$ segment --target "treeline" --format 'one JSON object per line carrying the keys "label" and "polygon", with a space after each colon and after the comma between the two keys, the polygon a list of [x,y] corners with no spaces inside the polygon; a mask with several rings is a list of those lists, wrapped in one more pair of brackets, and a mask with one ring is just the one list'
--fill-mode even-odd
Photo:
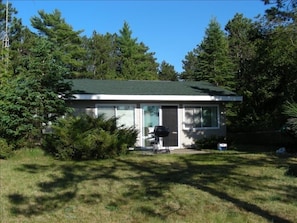
{"label": "treeline", "polygon": [[178,81],[201,80],[206,80],[214,84],[234,91],[244,98],[243,103],[234,105],[228,105],[228,120],[229,130],[240,131],[249,131],[278,129],[285,123],[287,118],[283,113],[283,104],[296,101],[297,65],[297,55],[296,14],[295,1],[279,1],[275,3],[264,0],[263,4],[272,3],[271,8],[258,18],[253,20],[246,18],[241,14],[237,14],[222,28],[215,18],[211,18],[202,42],[193,47],[192,51],[188,52],[183,61],[183,72],[179,73],[175,71],[174,67],[165,61],[158,64],[153,52],[144,43],[133,37],[131,29],[126,21],[118,33],[109,33],[101,34],[94,31],[90,37],[82,36],[82,31],[75,31],[63,18],[60,11],[56,10],[50,13],[40,10],[37,16],[31,17],[31,25],[33,29],[23,26],[21,19],[17,18],[17,10],[9,3],[8,24],[9,47],[5,47],[6,5],[1,2],[0,7],[0,25],[2,43],[0,65],[0,136],[14,140],[25,137],[35,131],[40,131],[42,124],[54,120],[69,109],[65,107],[64,99],[71,95],[71,84],[62,82],[66,79],[82,78],[105,79],[164,80]]}

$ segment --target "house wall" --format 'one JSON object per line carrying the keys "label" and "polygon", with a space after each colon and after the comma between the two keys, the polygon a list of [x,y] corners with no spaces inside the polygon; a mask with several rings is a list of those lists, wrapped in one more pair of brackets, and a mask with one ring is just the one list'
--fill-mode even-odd
{"label": "house wall", "polygon": [[[178,106],[178,146],[170,149],[184,148],[193,147],[195,143],[195,140],[215,135],[218,136],[226,136],[225,113],[225,109],[223,104],[218,102],[172,102],[168,103],[152,101],[141,102],[129,101],[110,101],[88,100],[74,100],[72,101],[67,101],[67,105],[75,109],[74,114],[85,113],[94,116],[97,114],[96,109],[96,105],[101,104],[110,104],[115,105],[126,104],[135,105],[135,127],[140,130],[138,135],[137,146],[142,146],[142,111],[141,107],[143,104],[166,105],[174,105]],[[218,128],[192,129],[184,129],[184,105],[218,105],[219,111],[219,126]]]}

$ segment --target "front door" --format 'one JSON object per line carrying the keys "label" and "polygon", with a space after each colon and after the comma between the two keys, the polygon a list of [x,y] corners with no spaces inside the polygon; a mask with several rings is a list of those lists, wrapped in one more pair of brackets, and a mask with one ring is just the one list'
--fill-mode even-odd
{"label": "front door", "polygon": [[178,106],[162,106],[162,125],[168,128],[169,128],[169,132],[170,132],[168,136],[163,138],[163,146],[166,147],[177,147],[178,145]]}

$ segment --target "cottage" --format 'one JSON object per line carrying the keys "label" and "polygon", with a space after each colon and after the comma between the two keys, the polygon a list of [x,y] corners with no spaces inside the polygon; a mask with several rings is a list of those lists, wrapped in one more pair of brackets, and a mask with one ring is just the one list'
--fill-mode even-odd
{"label": "cottage", "polygon": [[113,116],[118,117],[118,125],[133,126],[139,130],[139,134],[136,146],[143,147],[147,147],[151,145],[151,133],[155,126],[163,125],[169,129],[169,136],[161,138],[160,144],[162,148],[176,149],[180,148],[191,147],[197,139],[214,135],[221,136],[225,136],[226,132],[224,106],[226,102],[238,102],[242,101],[242,97],[235,94],[235,93],[202,81],[196,82],[152,81],[128,80],[104,80],[82,79],[74,79],[72,80],[74,94],[74,98],[66,102],[73,108],[77,114],[83,112],[92,115],[104,114],[108,118]]}

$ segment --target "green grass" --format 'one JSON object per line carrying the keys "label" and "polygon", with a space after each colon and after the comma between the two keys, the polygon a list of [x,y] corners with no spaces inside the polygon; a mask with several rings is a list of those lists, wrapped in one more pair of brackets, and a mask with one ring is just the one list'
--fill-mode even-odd
{"label": "green grass", "polygon": [[240,151],[213,151],[208,154],[160,154],[151,156],[134,153],[115,159],[96,161],[73,162],[57,161],[43,154],[42,150],[32,149],[20,151],[10,160],[0,160],[0,217],[1,223],[30,222],[60,223],[77,222],[131,223],[135,222],[151,222],[155,223],[172,222],[234,223],[255,222],[297,222],[297,180],[295,171],[297,162],[297,157],[278,157],[272,152],[251,153]]}

